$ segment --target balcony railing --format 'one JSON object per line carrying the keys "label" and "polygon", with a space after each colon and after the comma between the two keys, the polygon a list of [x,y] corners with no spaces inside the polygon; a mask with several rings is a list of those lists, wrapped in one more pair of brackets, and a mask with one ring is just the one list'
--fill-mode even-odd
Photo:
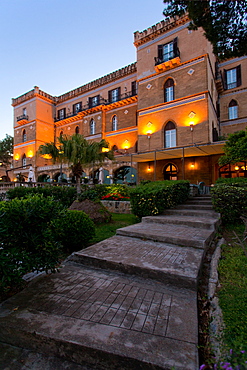
{"label": "balcony railing", "polygon": [[18,121],[27,120],[27,122],[29,118],[28,115],[22,115],[20,117],[19,115],[16,119],[18,123]]}
{"label": "balcony railing", "polygon": [[165,60],[164,58],[154,57],[155,62],[155,66],[169,61],[173,59],[179,57],[180,59],[180,52],[178,48],[177,47],[176,52],[172,52],[169,56],[169,57],[170,58]]}
{"label": "balcony railing", "polygon": [[107,105],[126,99],[133,96],[137,95],[137,92],[135,91],[128,91],[130,92],[126,92],[120,95],[115,99],[113,100],[109,100],[105,99],[102,97],[99,98],[97,102],[93,103],[91,102],[84,105],[80,109],[75,112],[70,112],[66,114],[62,117],[54,117],[54,121],[56,122],[59,121],[75,116],[81,112],[86,110],[94,108],[101,105]]}

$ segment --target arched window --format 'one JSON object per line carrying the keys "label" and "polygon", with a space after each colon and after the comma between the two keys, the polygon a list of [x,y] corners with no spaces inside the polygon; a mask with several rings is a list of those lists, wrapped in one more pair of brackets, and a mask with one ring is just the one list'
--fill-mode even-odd
{"label": "arched window", "polygon": [[231,100],[230,104],[229,102],[228,111],[229,119],[234,119],[238,118],[238,105],[236,101],[235,100]]}
{"label": "arched window", "polygon": [[176,145],[176,127],[174,123],[170,121],[166,124],[166,125],[164,129],[164,147],[167,148],[175,147]]}
{"label": "arched window", "polygon": [[96,125],[94,119],[91,119],[90,124],[90,135],[94,135],[96,131]]}
{"label": "arched window", "polygon": [[27,141],[27,138],[26,131],[24,128],[22,135],[22,141],[25,142]]}
{"label": "arched window", "polygon": [[178,170],[176,166],[172,163],[169,163],[165,166],[164,171],[164,180],[177,180],[177,176]]}
{"label": "arched window", "polygon": [[75,134],[79,134],[79,126],[76,126],[75,130]]}
{"label": "arched window", "polygon": [[22,159],[22,166],[25,167],[26,167],[26,156],[27,155],[23,154]]}
{"label": "arched window", "polygon": [[116,131],[117,129],[117,124],[118,124],[117,120],[117,116],[115,114],[112,119],[112,131]]}
{"label": "arched window", "polygon": [[174,100],[174,83],[173,79],[169,78],[165,83],[164,88],[164,100],[165,102],[169,102],[173,100]]}
{"label": "arched window", "polygon": [[60,131],[60,132],[59,136],[62,137],[63,133],[63,131]]}

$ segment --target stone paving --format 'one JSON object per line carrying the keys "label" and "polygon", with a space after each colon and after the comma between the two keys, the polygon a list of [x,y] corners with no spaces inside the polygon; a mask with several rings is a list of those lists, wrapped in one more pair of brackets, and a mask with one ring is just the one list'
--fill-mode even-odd
{"label": "stone paving", "polygon": [[[13,369],[74,369],[95,369],[133,369],[198,370],[198,350],[197,294],[196,289],[204,252],[203,248],[185,246],[152,240],[146,237],[156,223],[143,221],[135,227],[142,233],[137,237],[118,235],[72,255],[58,273],[39,277],[34,281],[25,290],[3,303],[0,308],[0,342],[24,358],[23,362],[15,361]],[[6,362],[6,351],[0,363],[0,369],[7,370],[10,362]],[[190,227],[189,240],[195,240],[194,233],[201,235],[196,227]],[[172,225],[161,223],[157,224],[163,228],[163,234]],[[213,217],[216,225],[218,221],[219,215],[210,213],[209,218]],[[205,231],[214,235],[213,221],[211,228]],[[178,208],[176,218],[179,218],[180,211]],[[33,360],[30,368],[30,355]],[[205,249],[207,243],[203,241]],[[188,231],[188,226],[183,226]]]}

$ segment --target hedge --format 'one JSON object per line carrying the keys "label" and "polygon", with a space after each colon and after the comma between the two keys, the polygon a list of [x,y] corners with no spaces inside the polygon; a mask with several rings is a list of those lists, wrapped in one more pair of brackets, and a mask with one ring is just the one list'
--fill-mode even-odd
{"label": "hedge", "polygon": [[211,193],[212,201],[215,211],[219,212],[221,214],[222,222],[226,224],[229,223],[235,223],[240,221],[240,216],[247,216],[247,183],[241,185],[240,183],[229,182],[225,183],[222,182],[217,184],[211,189]]}
{"label": "hedge", "polygon": [[13,199],[17,198],[19,199],[28,197],[30,195],[39,194],[44,196],[45,197],[51,197],[51,196],[56,200],[60,201],[63,205],[65,207],[69,207],[73,202],[76,198],[76,188],[74,187],[62,186],[54,186],[46,185],[48,186],[40,187],[30,187],[22,186],[16,187],[7,191],[7,199]]}
{"label": "hedge", "polygon": [[131,202],[132,212],[133,213],[140,218],[146,216],[152,215],[156,215],[162,213],[164,209],[171,208],[180,203],[186,201],[189,195],[190,187],[189,181],[184,180],[170,181],[159,181],[142,184],[130,190],[130,198]]}

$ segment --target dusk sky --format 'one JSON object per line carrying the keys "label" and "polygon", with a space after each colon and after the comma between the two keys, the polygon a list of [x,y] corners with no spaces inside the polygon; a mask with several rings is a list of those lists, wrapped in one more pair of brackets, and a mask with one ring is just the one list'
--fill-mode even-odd
{"label": "dusk sky", "polygon": [[162,12],[165,5],[162,0],[135,0],[131,1],[101,0],[0,0],[0,17],[1,63],[0,98],[1,115],[0,122],[0,139],[4,138],[6,133],[13,136],[13,108],[10,100],[21,95],[37,86],[42,90],[52,95],[57,96],[105,75],[136,61],[136,50],[133,44],[133,33],[137,30],[141,31],[164,19]]}

